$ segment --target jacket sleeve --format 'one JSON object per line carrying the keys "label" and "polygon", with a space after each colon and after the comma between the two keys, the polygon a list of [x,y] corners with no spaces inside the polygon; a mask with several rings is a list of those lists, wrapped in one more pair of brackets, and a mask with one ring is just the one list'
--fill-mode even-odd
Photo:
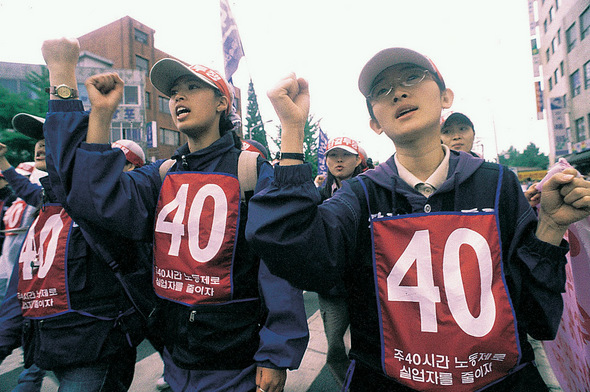
{"label": "jacket sleeve", "polygon": [[308,344],[309,335],[302,291],[293,287],[286,281],[271,274],[266,265],[261,260],[259,272],[259,285],[268,314],[265,322],[259,333],[260,337],[260,346],[253,359],[262,367],[279,368],[298,369]]}
{"label": "jacket sleeve", "polygon": [[21,346],[22,342],[22,328],[23,318],[21,312],[20,304],[17,295],[19,268],[18,261],[14,266],[4,298],[0,306],[0,363],[16,348]]}
{"label": "jacket sleeve", "polygon": [[516,221],[513,217],[511,225],[516,228],[509,246],[509,261],[508,274],[513,284],[511,296],[515,305],[519,322],[523,323],[527,333],[537,340],[550,340],[554,339],[558,329],[563,309],[562,294],[565,290],[566,274],[565,276],[566,254],[569,250],[568,242],[563,240],[559,247],[539,240],[535,234],[537,219],[535,214],[523,195],[515,175],[507,170],[507,188],[515,190],[508,198],[516,205],[516,209],[509,213],[501,211],[505,216],[519,217]]}
{"label": "jacket sleeve", "polygon": [[29,205],[37,207],[42,203],[42,188],[40,185],[32,183],[28,178],[20,174],[12,167],[2,172],[2,173],[12,188],[15,194],[22,199]]}
{"label": "jacket sleeve", "polygon": [[248,221],[246,232],[247,238],[254,250],[266,263],[272,273],[287,280],[297,288],[325,293],[329,293],[330,289],[340,283],[340,275],[343,263],[353,254],[357,231],[360,223],[360,202],[346,182],[336,195],[320,205],[320,195],[312,180],[310,164],[283,167],[275,165],[275,178],[269,186],[255,194],[250,201]]}
{"label": "jacket sleeve", "polygon": [[89,113],[83,111],[81,101],[60,101],[52,100],[49,104],[49,109],[44,126],[47,153],[46,160],[52,187],[57,197],[75,221],[83,219],[131,239],[152,241],[153,223],[155,207],[161,182],[159,171],[162,160],[127,173],[122,172],[126,161],[123,152],[106,144],[88,144],[84,142],[86,137]]}

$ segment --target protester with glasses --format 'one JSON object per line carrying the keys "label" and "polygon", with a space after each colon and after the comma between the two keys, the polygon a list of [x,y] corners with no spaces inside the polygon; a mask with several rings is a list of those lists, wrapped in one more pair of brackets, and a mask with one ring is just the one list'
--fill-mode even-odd
{"label": "protester with glasses", "polygon": [[[323,293],[344,285],[351,324],[351,363],[343,391],[405,391],[418,390],[459,391],[542,391],[547,390],[533,362],[535,356],[526,338],[527,333],[539,339],[554,339],[562,311],[567,243],[562,238],[569,224],[590,214],[590,182],[574,177],[575,171],[568,170],[555,174],[544,186],[538,220],[523,195],[516,177],[509,169],[450,149],[440,142],[441,110],[451,108],[454,96],[430,58],[406,48],[388,48],[376,54],[360,71],[359,86],[371,114],[370,127],[378,134],[384,133],[395,145],[395,154],[377,167],[348,180],[334,196],[323,203],[311,177],[311,166],[297,159],[282,159],[275,168],[275,181],[251,199],[247,237],[276,274],[292,281],[298,287]],[[268,93],[282,125],[281,153],[300,153],[310,100],[307,81],[291,73]]]}

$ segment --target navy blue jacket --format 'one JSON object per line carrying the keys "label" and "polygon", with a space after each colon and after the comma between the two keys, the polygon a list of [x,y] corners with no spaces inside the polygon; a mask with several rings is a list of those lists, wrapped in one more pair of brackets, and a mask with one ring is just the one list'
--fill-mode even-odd
{"label": "navy blue jacket", "polygon": [[[241,203],[240,221],[234,263],[234,296],[231,302],[221,305],[201,305],[191,307],[169,301],[161,309],[165,327],[162,333],[166,347],[179,367],[190,369],[239,369],[256,362],[262,366],[278,368],[297,368],[309,340],[301,292],[292,288],[287,282],[263,271],[258,256],[251,251],[244,235],[247,212],[247,204]],[[159,171],[162,160],[127,173],[121,173],[125,162],[124,153],[108,145],[84,143],[87,129],[88,112],[84,112],[80,101],[50,101],[45,127],[48,170],[53,185],[59,184],[59,196],[69,214],[77,221],[86,221],[113,232],[122,237],[137,240],[149,240],[153,239],[156,207],[162,182]],[[186,145],[181,147],[173,158],[176,162],[170,171],[219,172],[237,176],[237,164],[240,151],[234,144],[232,136],[228,133],[207,148],[191,153]],[[259,159],[258,187],[263,187],[272,180],[273,170],[268,163]]]}
{"label": "navy blue jacket", "polygon": [[[368,369],[365,378],[382,378],[378,312],[374,281],[371,234],[369,227],[369,216],[384,216],[401,214],[493,208],[499,166],[484,162],[467,154],[451,151],[449,171],[446,182],[428,199],[399,178],[393,157],[376,168],[345,182],[332,198],[320,205],[320,195],[313,182],[309,165],[275,167],[275,182],[252,197],[247,235],[255,250],[264,258],[272,272],[289,280],[298,288],[325,293],[343,282],[348,294],[352,344],[350,355],[362,367]],[[522,353],[522,363],[532,361],[534,356],[526,337],[527,333],[538,339],[551,339],[555,336],[563,308],[561,294],[564,289],[567,242],[558,247],[538,240],[535,235],[536,217],[525,198],[515,175],[505,168],[499,208],[502,254],[508,287],[515,309]],[[360,183],[360,177],[367,186],[372,211],[368,210],[365,194]],[[393,388],[394,382],[385,380],[382,387]]]}

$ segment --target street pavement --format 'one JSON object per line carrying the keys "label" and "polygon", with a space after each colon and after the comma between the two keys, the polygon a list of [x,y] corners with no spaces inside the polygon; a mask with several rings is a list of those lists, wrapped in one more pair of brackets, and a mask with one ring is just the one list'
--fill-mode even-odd
{"label": "street pavement", "polygon": [[[288,372],[285,392],[338,392],[340,388],[325,365],[327,345],[324,333],[322,320],[318,308],[318,302],[316,293],[305,292],[304,296],[310,334],[310,341],[302,362],[298,370]],[[159,355],[148,342],[144,341],[138,348],[138,352],[134,379],[129,392],[156,392],[156,381],[162,375],[163,365]],[[22,351],[18,348],[0,365],[0,392],[7,392],[12,390],[16,384],[18,376],[22,370]],[[59,387],[53,374],[48,372],[43,382],[41,392],[56,392]],[[346,337],[349,343],[348,332]]]}

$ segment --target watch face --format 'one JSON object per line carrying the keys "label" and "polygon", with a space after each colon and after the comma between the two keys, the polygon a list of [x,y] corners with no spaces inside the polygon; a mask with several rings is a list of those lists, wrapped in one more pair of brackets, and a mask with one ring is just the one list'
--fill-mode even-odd
{"label": "watch face", "polygon": [[66,99],[71,97],[72,93],[70,88],[66,86],[58,86],[56,90],[56,95],[63,99]]}

